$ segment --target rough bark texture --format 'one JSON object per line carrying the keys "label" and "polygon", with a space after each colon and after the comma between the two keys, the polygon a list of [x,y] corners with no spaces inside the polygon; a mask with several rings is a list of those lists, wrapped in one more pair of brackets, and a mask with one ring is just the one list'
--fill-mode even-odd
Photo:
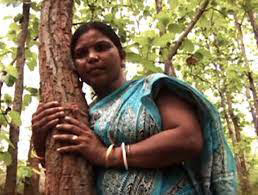
{"label": "rough bark texture", "polygon": [[[41,101],[46,102],[55,100],[59,102],[64,106],[72,109],[73,105],[77,104],[77,111],[66,113],[88,124],[88,116],[79,113],[83,112],[88,113],[88,107],[81,90],[81,86],[72,65],[69,48],[71,36],[73,2],[73,0],[44,0],[41,13],[39,56],[41,83],[40,81],[41,97]],[[46,195],[81,195],[94,194],[93,185],[93,172],[90,164],[80,157],[73,154],[60,155],[56,152],[57,146],[52,137],[51,133],[47,139],[45,159],[46,165],[46,178],[45,187]],[[54,129],[52,133],[56,133]]]}
{"label": "rough bark texture", "polygon": [[[28,31],[30,4],[30,0],[24,0],[23,3],[23,11],[22,30],[18,40],[17,59],[16,63],[16,67],[18,72],[18,76],[17,80],[15,84],[15,88],[13,106],[13,110],[19,113],[21,113],[22,107],[22,103],[24,74],[25,52],[25,45],[27,37]],[[9,145],[8,152],[11,154],[12,158],[12,162],[8,167],[7,165],[6,180],[4,190],[4,194],[7,195],[14,195],[16,192],[17,170],[17,153],[18,148],[17,148],[19,137],[19,127],[17,126],[13,123],[10,124],[9,138],[12,143],[14,147],[10,146]]]}
{"label": "rough bark texture", "polygon": [[247,12],[249,19],[253,29],[255,40],[256,38],[257,49],[258,47],[258,26],[256,20],[256,16],[252,9],[249,9]]}
{"label": "rough bark texture", "polygon": [[254,115],[251,113],[255,118],[252,120],[255,122],[254,127],[255,125],[255,130],[258,136],[258,100],[255,84],[253,79],[252,72],[250,68],[246,53],[243,37],[243,34],[241,24],[239,23],[237,18],[236,15],[234,15],[235,23],[236,28],[238,32],[238,40],[239,48],[240,48],[244,59],[244,63],[247,69],[247,78],[249,82],[249,87],[251,90],[253,98],[253,105],[250,105],[254,108],[250,109],[255,111],[253,112],[257,113]]}
{"label": "rough bark texture", "polygon": [[[40,177],[38,173],[33,172],[33,175],[31,177],[27,177],[25,178],[24,187],[24,191],[23,195],[38,195],[40,194],[39,189],[39,177]],[[40,172],[39,167],[39,159],[36,158],[32,156],[32,138],[30,142],[30,147],[28,157],[27,165],[33,168],[39,172]]]}
{"label": "rough bark texture", "polygon": [[[178,49],[179,49],[183,42],[191,31],[195,25],[201,17],[202,15],[205,11],[210,1],[208,0],[204,0],[204,1],[200,6],[191,22],[189,23],[187,27],[183,33],[178,39],[176,42],[171,48],[170,52],[166,61],[165,62],[165,74],[172,75],[172,76],[176,76],[176,71],[167,67],[172,67],[173,63],[172,62],[173,58],[177,53]],[[170,70],[173,72],[169,72]],[[168,72],[166,72],[167,70]]]}

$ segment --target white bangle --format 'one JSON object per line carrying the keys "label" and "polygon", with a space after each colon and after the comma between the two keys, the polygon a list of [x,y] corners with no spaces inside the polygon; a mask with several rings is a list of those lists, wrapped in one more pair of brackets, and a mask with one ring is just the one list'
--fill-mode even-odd
{"label": "white bangle", "polygon": [[114,144],[111,144],[106,151],[105,158],[105,162],[107,168],[108,166],[108,159],[111,153],[114,146]]}
{"label": "white bangle", "polygon": [[124,166],[126,170],[128,170],[128,166],[126,154],[125,144],[124,141],[121,145],[123,160]]}

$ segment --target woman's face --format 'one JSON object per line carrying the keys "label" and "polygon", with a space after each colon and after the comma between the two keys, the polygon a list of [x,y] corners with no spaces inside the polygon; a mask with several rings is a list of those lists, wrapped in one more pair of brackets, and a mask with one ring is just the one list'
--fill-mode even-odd
{"label": "woman's face", "polygon": [[122,72],[122,67],[124,63],[124,59],[120,58],[119,52],[117,48],[110,39],[99,31],[94,29],[91,29],[85,33],[79,38],[75,47],[74,54],[75,64],[78,72],[82,80],[95,89],[101,89],[105,90],[107,88],[116,88],[121,87],[116,85],[121,85],[119,81],[123,77]]}

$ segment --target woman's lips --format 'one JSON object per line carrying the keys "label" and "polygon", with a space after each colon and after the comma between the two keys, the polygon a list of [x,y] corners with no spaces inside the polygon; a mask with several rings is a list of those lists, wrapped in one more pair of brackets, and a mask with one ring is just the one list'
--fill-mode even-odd
{"label": "woman's lips", "polygon": [[103,69],[95,68],[97,69],[93,69],[88,73],[91,75],[95,75],[93,76],[98,75],[105,73],[104,72],[104,70]]}

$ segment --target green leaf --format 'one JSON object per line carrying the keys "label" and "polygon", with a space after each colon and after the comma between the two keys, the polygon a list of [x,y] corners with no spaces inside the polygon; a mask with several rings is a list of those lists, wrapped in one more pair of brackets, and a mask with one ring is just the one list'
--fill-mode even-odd
{"label": "green leaf", "polygon": [[31,96],[38,96],[38,89],[37,88],[29,87],[24,88],[29,92],[30,92]]}
{"label": "green leaf", "polygon": [[1,161],[4,162],[5,165],[7,166],[11,164],[12,163],[12,159],[10,153],[8,152],[0,152],[0,163]]}
{"label": "green leaf", "polygon": [[11,96],[9,94],[5,94],[4,96],[4,100],[7,105],[8,103],[8,105],[12,103],[12,101],[13,101]]}
{"label": "green leaf", "polygon": [[184,30],[184,26],[180,24],[179,24],[172,23],[168,25],[168,28],[169,32],[174,33],[180,33]]}
{"label": "green leaf", "polygon": [[37,65],[37,57],[35,53],[31,53],[31,55],[28,59],[28,61],[27,65],[30,71],[33,71],[34,69]]}
{"label": "green leaf", "polygon": [[32,100],[32,98],[30,94],[26,94],[25,96],[24,94],[23,103],[23,108],[27,107],[31,102]]}
{"label": "green leaf", "polygon": [[19,14],[14,17],[14,22],[20,22],[23,16],[23,15],[19,13]]}
{"label": "green leaf", "polygon": [[206,27],[210,25],[209,22],[209,21],[206,16],[202,16],[198,22],[198,25],[201,27]]}
{"label": "green leaf", "polygon": [[12,121],[16,126],[20,126],[22,123],[20,116],[21,115],[17,112],[13,110],[11,112],[10,110],[9,116],[11,117]]}
{"label": "green leaf", "polygon": [[197,51],[197,52],[194,53],[194,55],[198,60],[202,60],[204,56],[203,55],[202,53]]}
{"label": "green leaf", "polygon": [[9,139],[9,137],[8,133],[4,132],[0,132],[0,140],[5,140],[13,149],[14,147],[14,146]]}
{"label": "green leaf", "polygon": [[165,47],[169,41],[170,43],[171,41],[174,37],[175,36],[171,33],[167,33],[163,35],[160,37],[156,37],[153,42],[153,45],[163,47]]}
{"label": "green leaf", "polygon": [[189,52],[192,52],[194,50],[194,46],[192,42],[188,39],[185,39],[182,45],[182,48]]}
{"label": "green leaf", "polygon": [[[6,119],[2,113],[0,113],[0,125],[2,125],[6,127],[8,124],[6,120]],[[0,137],[0,139],[1,139],[1,138]]]}
{"label": "green leaf", "polygon": [[13,65],[8,65],[6,69],[7,73],[16,78],[18,78],[18,72],[16,68],[17,67],[11,66]]}
{"label": "green leaf", "polygon": [[16,80],[16,77],[11,76],[13,75],[8,75],[4,78],[6,79],[4,80],[6,85],[9,87],[12,87],[14,84]]}
{"label": "green leaf", "polygon": [[81,0],[75,0],[75,3],[79,5],[81,5]]}

